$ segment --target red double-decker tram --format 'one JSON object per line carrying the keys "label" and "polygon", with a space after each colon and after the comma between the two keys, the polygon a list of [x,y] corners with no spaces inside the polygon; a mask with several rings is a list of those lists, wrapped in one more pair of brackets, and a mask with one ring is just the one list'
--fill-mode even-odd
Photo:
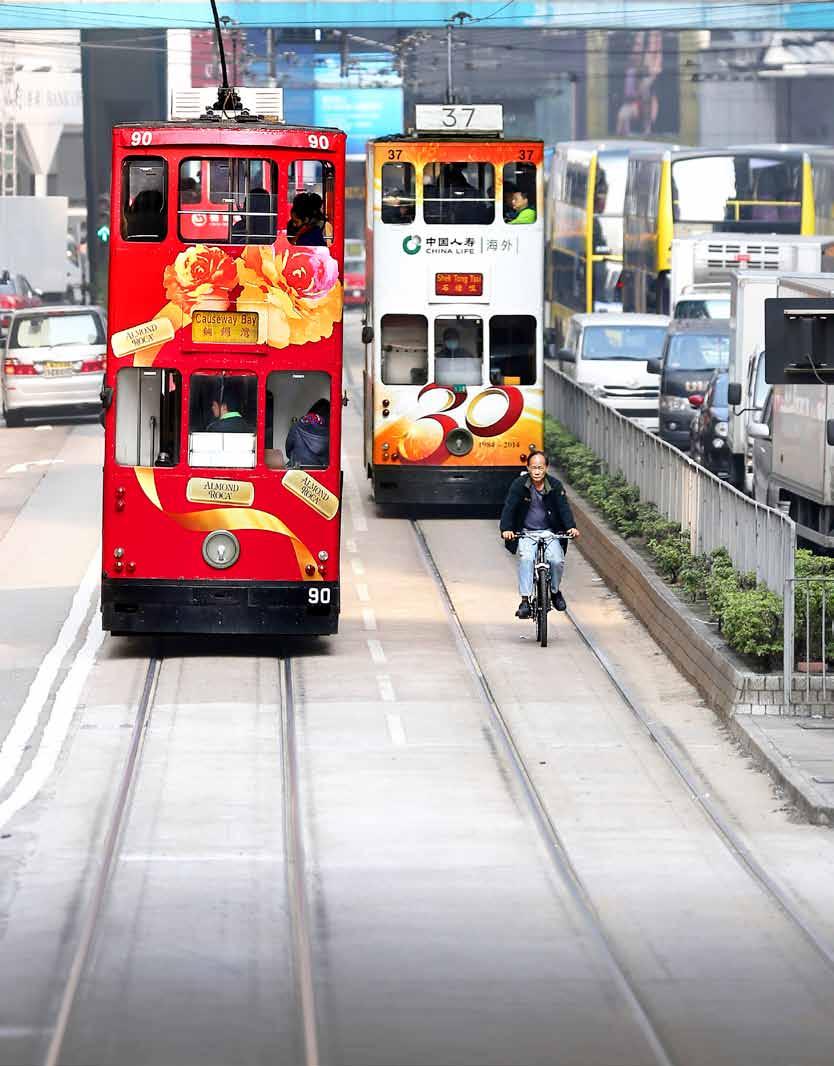
{"label": "red double-decker tram", "polygon": [[[284,126],[278,119],[226,111],[165,122],[114,128],[108,355],[104,392],[105,420],[102,591],[103,626],[114,634],[159,633],[329,634],[337,630],[339,609],[340,459],[342,354],[344,134],[340,131]],[[253,92],[252,114],[264,109]]]}

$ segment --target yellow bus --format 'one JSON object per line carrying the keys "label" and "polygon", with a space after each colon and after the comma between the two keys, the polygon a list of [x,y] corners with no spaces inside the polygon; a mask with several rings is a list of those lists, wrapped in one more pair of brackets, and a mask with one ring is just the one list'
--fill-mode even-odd
{"label": "yellow bus", "polygon": [[816,235],[834,232],[834,150],[820,146],[780,145],[754,145],[715,149],[670,146],[634,151],[629,158],[625,197],[624,255],[622,277],[623,309],[627,311],[670,313],[669,277],[672,239],[712,232],[750,234]]}
{"label": "yellow bus", "polygon": [[636,149],[661,149],[658,143],[636,141],[579,141],[557,143],[550,159],[546,197],[546,323],[549,339],[558,347],[564,337],[567,320],[575,313],[622,310],[620,287],[623,246],[623,211],[629,154]]}

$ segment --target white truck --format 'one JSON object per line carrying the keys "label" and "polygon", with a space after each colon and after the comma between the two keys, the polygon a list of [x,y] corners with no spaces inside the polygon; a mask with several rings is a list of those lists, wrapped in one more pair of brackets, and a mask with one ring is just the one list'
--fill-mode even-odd
{"label": "white truck", "polygon": [[76,269],[68,256],[68,199],[61,196],[15,196],[0,198],[0,269],[25,276],[33,288],[41,294],[44,302],[56,302],[76,298],[79,279],[75,278]]}
{"label": "white truck", "polygon": [[[826,549],[834,547],[834,445],[827,442],[834,439],[834,386],[779,384],[773,386],[768,457],[770,469],[766,477],[766,503],[787,509],[797,525],[797,535]],[[817,273],[788,275],[779,278],[776,295],[779,299],[834,299],[834,275]],[[764,422],[754,433],[754,437],[767,436],[768,425]]]}

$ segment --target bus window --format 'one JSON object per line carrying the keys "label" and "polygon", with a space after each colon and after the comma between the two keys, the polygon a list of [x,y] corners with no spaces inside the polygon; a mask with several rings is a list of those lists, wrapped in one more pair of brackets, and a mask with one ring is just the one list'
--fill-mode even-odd
{"label": "bus window", "polygon": [[253,374],[202,371],[191,375],[190,382],[189,424],[189,465],[193,467],[236,468],[253,468],[256,460],[257,377]]}
{"label": "bus window", "polygon": [[395,224],[406,224],[414,222],[416,213],[415,190],[415,171],[412,163],[404,162],[383,163],[381,174],[382,194],[381,217],[382,223]]}
{"label": "bus window", "polygon": [[492,224],[495,216],[494,170],[492,164],[481,162],[437,162],[425,165],[423,172],[423,205],[424,221],[428,224]]}
{"label": "bus window", "polygon": [[150,157],[132,157],[123,161],[122,172],[121,237],[129,241],[161,241],[167,236],[167,168],[164,160]]}
{"label": "bus window", "polygon": [[415,315],[388,314],[383,316],[381,322],[381,378],[383,383],[389,385],[425,385],[428,380],[428,324],[425,316]]}
{"label": "bus window", "polygon": [[434,379],[437,384],[450,385],[477,385],[482,383],[483,347],[483,324],[481,318],[462,316],[436,318],[434,325],[435,359],[435,370]]}
{"label": "bus window", "polygon": [[489,325],[490,383],[494,385],[533,385],[536,379],[536,320],[534,316],[509,315],[496,315],[491,318]]}
{"label": "bus window", "polygon": [[179,168],[178,211],[180,238],[186,242],[207,241],[236,244],[266,244],[275,241],[277,225],[276,201],[277,169],[274,163],[265,160],[248,158],[198,159],[183,160]]}
{"label": "bus window", "polygon": [[329,374],[321,372],[275,371],[268,375],[266,387],[266,417],[264,427],[264,461],[267,466],[274,469],[294,468],[326,469],[329,464],[331,379]]}
{"label": "bus window", "polygon": [[117,374],[116,397],[116,463],[128,466],[174,466],[179,463],[182,389],[180,371],[157,368],[130,368],[122,368]]}
{"label": "bus window", "polygon": [[673,215],[675,222],[727,223],[727,229],[759,231],[762,223],[776,223],[778,232],[798,232],[801,213],[801,163],[799,159],[758,157],[739,153],[735,155],[689,158],[674,161],[672,165]]}
{"label": "bus window", "polygon": [[292,243],[300,245],[329,245],[333,238],[333,212],[335,181],[335,170],[330,162],[319,160],[298,160],[290,163],[288,173],[287,199],[289,206],[289,220],[287,224],[287,238]]}
{"label": "bus window", "polygon": [[536,192],[536,164],[524,162],[511,162],[504,165],[503,172],[503,213],[506,222],[510,224],[529,224],[535,222],[537,217]]}

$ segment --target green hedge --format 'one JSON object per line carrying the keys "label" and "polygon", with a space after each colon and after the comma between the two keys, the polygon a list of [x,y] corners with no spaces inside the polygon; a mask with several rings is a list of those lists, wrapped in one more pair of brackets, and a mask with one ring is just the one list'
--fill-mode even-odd
{"label": "green hedge", "polygon": [[[705,600],[728,645],[738,652],[751,657],[764,665],[782,655],[782,599],[763,585],[757,585],[754,574],[742,574],[735,570],[726,549],[720,548],[708,555],[693,558],[690,552],[688,532],[665,518],[653,504],[640,502],[639,491],[621,476],[607,473],[598,457],[554,420],[546,418],[546,446],[554,465],[563,472],[572,486],[601,512],[608,523],[624,538],[641,541],[666,580],[683,588],[692,601]],[[801,564],[810,573],[818,563],[827,563],[834,577],[834,560],[821,560],[808,551],[797,554],[797,575]],[[803,598],[801,618],[797,601],[797,638],[804,642],[805,607]],[[813,631],[820,604],[814,603],[811,613]],[[834,622],[834,589],[832,585],[829,616]]]}

